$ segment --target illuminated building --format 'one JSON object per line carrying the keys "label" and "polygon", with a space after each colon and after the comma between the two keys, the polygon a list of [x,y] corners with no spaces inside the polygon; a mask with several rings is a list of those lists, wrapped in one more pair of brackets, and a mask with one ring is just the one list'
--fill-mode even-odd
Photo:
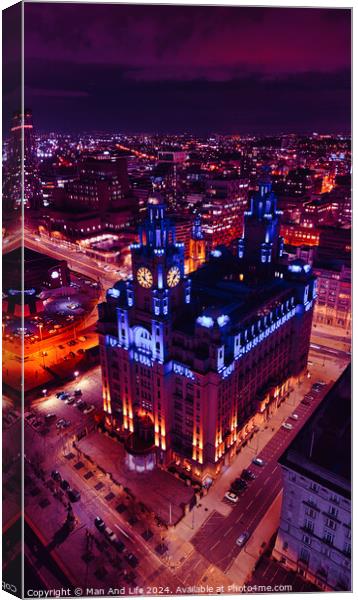
{"label": "illuminated building", "polygon": [[281,228],[281,234],[284,240],[284,243],[289,245],[298,246],[304,245],[311,246],[318,246],[320,242],[320,233],[318,229],[313,228],[309,227],[305,227],[295,224],[283,224]]}
{"label": "illuminated building", "polygon": [[242,218],[247,203],[248,193],[248,179],[219,177],[208,180],[206,186],[206,198],[203,203],[201,210],[202,222],[202,228],[208,249],[211,249],[220,244],[228,245],[242,234]]}
{"label": "illuminated building", "polygon": [[66,182],[63,187],[54,190],[52,205],[47,207],[43,210],[40,232],[46,232],[51,236],[71,240],[81,240],[97,236],[102,233],[113,233],[120,232],[129,227],[137,211],[138,200],[130,195],[128,178],[125,158],[104,154],[85,156],[80,164],[78,177],[74,180]]}
{"label": "illuminated building", "polygon": [[[175,230],[166,217],[164,204],[154,198],[148,205],[148,218],[139,233],[139,243],[131,245],[133,276],[127,281],[121,281],[107,291],[106,302],[100,305],[98,325],[103,382],[103,398],[107,427],[122,436],[136,436],[141,440],[141,422],[149,416],[152,426],[152,436],[159,462],[186,462],[201,479],[215,476],[226,458],[231,459],[260,423],[266,420],[288,394],[290,378],[299,376],[306,368],[316,289],[311,267],[302,261],[289,264],[283,254],[275,201],[267,183],[262,185],[251,201],[252,215],[245,215],[244,261],[222,246],[211,252],[209,262],[187,277],[184,272],[184,247],[175,240]],[[262,214],[261,204],[269,211]],[[265,277],[257,277],[264,270]]]}
{"label": "illuminated building", "polygon": [[283,477],[283,497],[279,530],[273,556],[291,570],[295,571],[325,591],[351,591],[351,413],[351,370],[350,365],[329,391],[279,460]]}
{"label": "illuminated building", "polygon": [[343,264],[334,265],[334,263],[322,264],[315,265],[314,271],[317,278],[317,299],[314,318],[315,322],[342,328],[349,329],[351,325],[351,269]]}
{"label": "illuminated building", "polygon": [[201,223],[201,219],[199,215],[195,215],[194,222],[192,227],[191,236],[189,242],[189,256],[187,264],[187,272],[189,273],[195,271],[205,262],[206,256],[206,250],[204,236],[202,230]]}
{"label": "illuminated building", "polygon": [[[16,112],[13,117],[10,133],[10,138],[8,156],[6,163],[4,165],[4,173],[3,192],[5,205],[11,208],[16,208],[20,206],[22,195],[25,206],[35,209],[42,207],[42,193],[40,180],[38,174],[38,168],[33,127],[32,114],[30,110],[25,109],[24,113]],[[22,169],[23,171],[23,194],[21,188],[22,184]],[[24,156],[22,156],[22,146],[23,148]]]}

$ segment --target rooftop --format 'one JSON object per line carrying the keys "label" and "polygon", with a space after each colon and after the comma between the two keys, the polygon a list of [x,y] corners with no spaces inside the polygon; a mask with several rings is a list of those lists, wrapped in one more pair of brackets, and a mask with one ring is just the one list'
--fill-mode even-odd
{"label": "rooftop", "polygon": [[283,465],[293,469],[344,496],[350,499],[351,475],[351,365],[349,365],[328,392],[320,404],[281,457],[279,462]]}

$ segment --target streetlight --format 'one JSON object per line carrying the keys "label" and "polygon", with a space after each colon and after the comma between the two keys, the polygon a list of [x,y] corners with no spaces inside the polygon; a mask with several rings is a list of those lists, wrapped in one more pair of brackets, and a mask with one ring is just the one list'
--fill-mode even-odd
{"label": "streetlight", "polygon": [[48,391],[47,389],[43,389],[42,392],[43,396],[46,396]]}
{"label": "streetlight", "polygon": [[79,375],[79,371],[77,370],[75,371],[74,372],[74,376],[76,379]]}
{"label": "streetlight", "polygon": [[38,326],[39,331],[40,335],[40,340],[42,343],[43,338],[42,336],[42,332],[43,324],[39,323]]}

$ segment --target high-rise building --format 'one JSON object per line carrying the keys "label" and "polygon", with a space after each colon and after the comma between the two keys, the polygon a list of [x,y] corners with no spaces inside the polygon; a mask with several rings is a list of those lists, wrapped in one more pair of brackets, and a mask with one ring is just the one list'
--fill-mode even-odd
{"label": "high-rise building", "polygon": [[[22,199],[26,207],[37,209],[42,206],[42,195],[41,184],[38,173],[38,168],[32,117],[32,112],[26,108],[24,112],[16,112],[13,117],[10,133],[10,138],[7,162],[4,165],[4,175],[3,190],[4,202],[10,209],[20,207]],[[22,169],[23,171],[23,182],[22,179]]]}
{"label": "high-rise building", "polygon": [[[138,455],[140,449],[155,452],[157,461],[167,464],[173,460],[189,469],[203,481],[216,476],[224,462],[235,456],[260,423],[266,420],[289,393],[290,379],[298,377],[306,368],[317,283],[310,266],[299,260],[290,264],[280,254],[279,222],[274,199],[267,184],[262,184],[251,201],[252,213],[245,216],[244,254],[249,268],[245,272],[242,258],[235,256],[223,246],[211,253],[208,263],[187,277],[184,271],[184,247],[175,240],[175,229],[166,217],[164,203],[154,199],[148,204],[148,218],[139,233],[139,242],[131,247],[133,275],[128,281],[120,281],[107,292],[106,301],[100,305],[98,325],[103,382],[103,398],[106,427],[120,438],[126,438],[126,447]],[[261,203],[270,213],[273,223],[262,223]],[[264,277],[257,276],[263,267],[262,256],[270,263]]]}
{"label": "high-rise building", "polygon": [[283,498],[280,525],[273,556],[290,569],[296,571],[325,591],[349,591],[351,587],[351,399],[351,369],[349,365],[330,390],[279,460],[283,476]]}
{"label": "high-rise building", "polygon": [[247,179],[235,178],[222,176],[218,176],[214,179],[208,180],[206,184],[206,198],[203,203],[201,211],[202,217],[202,227],[208,249],[213,249],[220,244],[228,245],[240,236],[242,231],[243,214],[247,204],[249,183]]}

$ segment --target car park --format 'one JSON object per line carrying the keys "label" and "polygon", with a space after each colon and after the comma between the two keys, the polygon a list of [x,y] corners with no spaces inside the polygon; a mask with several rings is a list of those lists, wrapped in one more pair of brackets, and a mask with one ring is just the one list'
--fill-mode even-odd
{"label": "car park", "polygon": [[237,503],[239,499],[237,494],[234,493],[230,491],[229,491],[225,493],[225,499],[228,500],[233,503]]}
{"label": "car park", "polygon": [[289,423],[286,422],[282,423],[281,427],[287,430],[291,430],[293,429],[293,425],[290,423]]}
{"label": "car park", "polygon": [[245,545],[250,536],[249,532],[245,531],[247,532],[243,532],[238,538],[237,537],[236,544],[241,547]]}
{"label": "car park", "polygon": [[262,467],[265,465],[265,461],[262,459],[258,457],[256,457],[251,461],[256,465]]}

